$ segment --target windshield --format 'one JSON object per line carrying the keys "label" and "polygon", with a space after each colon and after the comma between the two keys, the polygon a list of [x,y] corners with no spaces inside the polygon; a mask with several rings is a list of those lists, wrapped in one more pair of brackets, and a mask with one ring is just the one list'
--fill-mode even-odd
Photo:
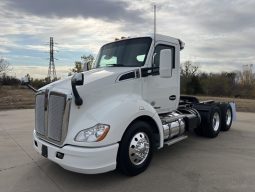
{"label": "windshield", "polygon": [[101,49],[95,65],[96,68],[107,67],[140,67],[144,65],[151,43],[152,39],[149,37],[146,37],[142,38],[138,38],[123,40],[111,43],[104,45]]}

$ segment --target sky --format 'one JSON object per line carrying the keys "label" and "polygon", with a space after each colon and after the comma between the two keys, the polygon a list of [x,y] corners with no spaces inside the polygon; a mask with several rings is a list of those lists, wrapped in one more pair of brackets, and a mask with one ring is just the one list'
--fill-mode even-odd
{"label": "sky", "polygon": [[65,77],[74,65],[74,61],[80,61],[82,55],[92,54],[96,56],[99,49],[103,44],[113,41],[115,37],[127,36],[132,37],[150,35],[153,33],[153,5],[156,1],[157,9],[157,33],[172,36],[180,39],[185,42],[185,48],[181,53],[181,62],[188,60],[200,66],[200,71],[211,72],[232,71],[241,70],[243,65],[255,63],[255,44],[253,41],[255,38],[255,0],[186,0],[182,1],[176,0],[133,0],[131,1],[117,0],[0,0],[0,57],[6,59],[11,65],[13,69],[9,74],[17,77],[21,77],[28,73],[33,77],[42,78],[47,76],[47,71],[49,63],[49,41],[50,37],[54,37],[55,47],[55,64],[58,77]]}

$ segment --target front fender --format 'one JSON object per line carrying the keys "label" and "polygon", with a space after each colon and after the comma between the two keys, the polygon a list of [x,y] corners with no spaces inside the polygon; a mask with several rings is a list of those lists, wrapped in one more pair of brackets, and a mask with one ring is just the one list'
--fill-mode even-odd
{"label": "front fender", "polygon": [[132,96],[134,97],[129,97],[123,101],[116,107],[101,117],[99,121],[103,122],[107,122],[111,127],[108,137],[106,140],[112,141],[113,143],[118,142],[120,141],[124,133],[128,127],[133,121],[139,117],[143,116],[147,116],[153,119],[157,125],[160,137],[160,144],[159,148],[163,147],[163,129],[161,129],[162,125],[161,121],[156,111],[151,105],[146,102],[140,97]]}
{"label": "front fender", "polygon": [[[119,142],[130,123],[136,119],[141,116],[148,116],[152,118],[155,122],[157,124],[160,136],[160,147],[164,146],[163,145],[163,130],[161,129],[162,125],[159,117],[155,110],[151,105],[146,102],[138,95],[127,95],[116,95],[99,102],[89,109],[87,113],[91,114],[91,118],[92,116],[96,123],[102,123],[110,125],[110,130],[104,140],[99,142],[87,143],[75,142],[74,140],[68,141],[75,145],[80,145],[94,147],[107,146]],[[77,131],[73,132],[72,136],[74,139],[74,132],[76,135],[79,129],[78,127]],[[80,121],[82,121],[82,117],[80,117]]]}

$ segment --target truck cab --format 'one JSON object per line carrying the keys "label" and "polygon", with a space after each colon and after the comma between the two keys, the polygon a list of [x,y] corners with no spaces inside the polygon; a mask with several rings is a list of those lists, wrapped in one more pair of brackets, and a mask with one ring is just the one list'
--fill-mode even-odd
{"label": "truck cab", "polygon": [[216,137],[222,129],[228,130],[231,126],[234,109],[229,103],[217,103],[213,101],[199,102],[196,98],[188,96],[180,96],[180,52],[184,47],[184,43],[179,39],[162,35],[155,35],[156,39],[150,36],[124,39],[112,42],[102,46],[97,57],[92,70],[82,72],[63,80],[52,83],[36,91],[35,128],[33,133],[34,147],[40,154],[68,170],[81,173],[92,174],[101,173],[117,169],[127,175],[136,175],[144,171],[150,164],[154,150],[182,141],[188,137],[188,133],[193,132],[209,137]]}

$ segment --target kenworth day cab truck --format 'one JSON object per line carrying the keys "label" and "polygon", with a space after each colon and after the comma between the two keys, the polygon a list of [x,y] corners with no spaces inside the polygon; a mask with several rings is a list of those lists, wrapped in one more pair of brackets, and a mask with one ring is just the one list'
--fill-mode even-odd
{"label": "kenworth day cab truck", "polygon": [[144,171],[150,163],[155,149],[160,149],[186,139],[191,131],[203,136],[213,138],[217,136],[220,131],[226,131],[230,129],[235,109],[231,103],[219,103],[212,101],[199,102],[197,98],[189,96],[180,96],[180,52],[184,47],[184,43],[178,39],[162,35],[156,35],[152,37],[128,38],[112,42],[102,46],[92,69],[81,73],[77,73],[69,78],[52,83],[40,89],[36,93],[35,128],[33,133],[34,147],[37,152],[68,170],[81,173],[92,174],[107,172],[116,169],[127,175],[136,175]]}

